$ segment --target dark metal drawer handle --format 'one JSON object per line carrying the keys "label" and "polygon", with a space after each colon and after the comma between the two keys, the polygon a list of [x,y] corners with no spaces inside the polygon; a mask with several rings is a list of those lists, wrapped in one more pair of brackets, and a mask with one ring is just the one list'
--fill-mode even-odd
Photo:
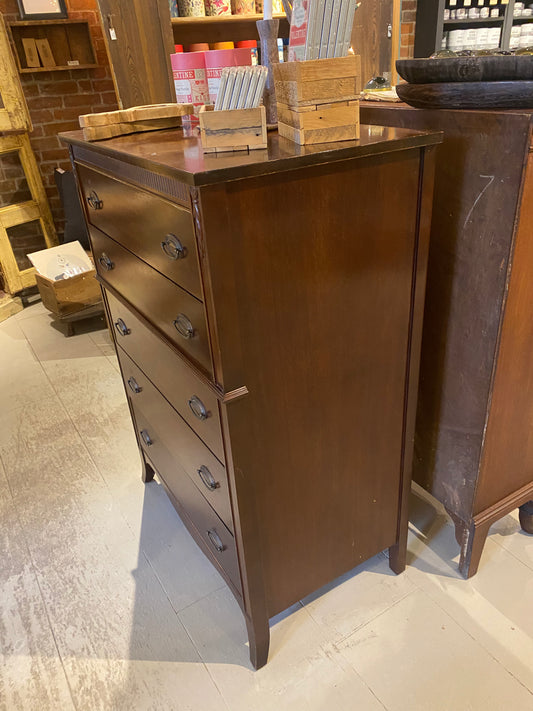
{"label": "dark metal drawer handle", "polygon": [[221,486],[215,479],[206,465],[201,465],[197,472],[206,488],[212,491],[214,491]]}
{"label": "dark metal drawer handle", "polygon": [[186,258],[187,252],[185,248],[177,236],[170,233],[166,235],[165,240],[161,242],[161,246],[164,252],[170,259],[175,260]]}
{"label": "dark metal drawer handle", "polygon": [[91,208],[95,210],[99,210],[103,208],[103,201],[98,197],[97,193],[93,190],[87,198],[87,201]]}
{"label": "dark metal drawer handle", "polygon": [[98,260],[101,266],[108,271],[112,270],[115,266],[111,259],[109,258],[107,254],[103,253],[102,254]]}
{"label": "dark metal drawer handle", "polygon": [[115,327],[120,334],[121,336],[125,336],[130,335],[131,331],[126,325],[124,321],[120,318],[114,323]]}
{"label": "dark metal drawer handle", "polygon": [[176,329],[180,335],[187,339],[193,338],[195,334],[194,328],[191,322],[185,314],[179,313],[173,323]]}
{"label": "dark metal drawer handle", "polygon": [[209,416],[209,414],[204,405],[202,401],[196,396],[193,396],[189,399],[188,404],[191,410],[195,417],[201,421],[205,421]]}
{"label": "dark metal drawer handle", "polygon": [[215,529],[212,529],[207,531],[208,538],[214,547],[218,552],[223,552],[226,548],[226,547],[221,540],[217,533]]}
{"label": "dark metal drawer handle", "polygon": [[141,392],[142,391],[142,387],[138,385],[138,384],[134,377],[133,376],[129,378],[127,382],[129,386],[133,393],[137,394]]}
{"label": "dark metal drawer handle", "polygon": [[141,430],[140,434],[146,446],[150,446],[154,444],[150,436],[147,431],[148,430]]}

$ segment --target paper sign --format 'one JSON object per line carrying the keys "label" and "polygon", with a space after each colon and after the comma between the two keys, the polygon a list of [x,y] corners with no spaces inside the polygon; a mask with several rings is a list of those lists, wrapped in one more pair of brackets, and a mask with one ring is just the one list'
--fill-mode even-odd
{"label": "paper sign", "polygon": [[53,281],[62,280],[93,269],[92,263],[80,243],[78,241],[68,243],[33,253],[27,255],[37,272],[41,275]]}

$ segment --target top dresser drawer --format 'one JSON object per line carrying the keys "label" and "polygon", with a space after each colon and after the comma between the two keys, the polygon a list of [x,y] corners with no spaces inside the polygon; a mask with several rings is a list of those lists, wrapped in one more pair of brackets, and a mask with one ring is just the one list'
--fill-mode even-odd
{"label": "top dresser drawer", "polygon": [[126,184],[77,163],[77,169],[90,223],[97,227],[176,283],[198,298],[202,299],[199,267],[192,218],[190,212],[148,192]]}

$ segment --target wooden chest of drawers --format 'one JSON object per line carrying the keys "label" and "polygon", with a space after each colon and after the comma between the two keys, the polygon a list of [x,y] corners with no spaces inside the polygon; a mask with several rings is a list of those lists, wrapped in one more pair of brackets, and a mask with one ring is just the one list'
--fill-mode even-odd
{"label": "wooden chest of drawers", "polygon": [[266,152],[205,157],[197,139],[183,139],[178,131],[166,131],[87,144],[78,133],[66,134],[85,206],[93,250],[145,470],[145,482],[157,474],[193,537],[227,582],[242,607],[249,633],[251,662],[258,668],[267,662],[270,617],[387,547],[396,573],[404,569],[407,531],[406,493],[409,489],[435,146],[440,134],[364,127],[361,142],[301,148],[274,135]]}

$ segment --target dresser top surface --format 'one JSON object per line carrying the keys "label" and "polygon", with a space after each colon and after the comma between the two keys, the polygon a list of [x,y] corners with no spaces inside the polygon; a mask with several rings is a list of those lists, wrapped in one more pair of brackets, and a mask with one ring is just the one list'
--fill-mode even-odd
{"label": "dresser top surface", "polygon": [[277,132],[269,132],[267,149],[261,150],[228,152],[219,154],[204,154],[199,137],[184,137],[181,129],[161,130],[128,135],[111,139],[93,142],[86,141],[81,130],[60,134],[60,138],[65,142],[113,158],[176,178],[189,185],[200,186],[339,161],[354,158],[381,154],[436,144],[442,142],[442,133],[432,130],[421,131],[399,128],[362,125],[360,140],[302,146],[279,136]]}

